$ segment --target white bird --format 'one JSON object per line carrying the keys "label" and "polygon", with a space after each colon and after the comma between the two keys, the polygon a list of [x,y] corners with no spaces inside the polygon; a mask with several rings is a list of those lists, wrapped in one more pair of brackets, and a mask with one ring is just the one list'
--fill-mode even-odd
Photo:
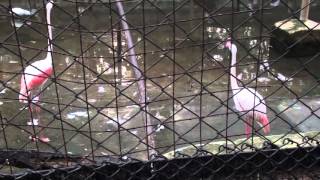
{"label": "white bird", "polygon": [[280,73],[277,73],[277,78],[282,81],[291,81],[294,79],[290,78],[289,78]]}
{"label": "white bird", "polygon": [[[10,14],[11,12],[12,11],[14,15],[21,16],[29,16],[34,15],[37,11],[36,9],[28,10],[17,7],[11,9]],[[25,24],[31,25],[31,22],[30,21],[26,21],[18,18],[16,18],[13,24],[13,21],[11,21],[11,25],[16,27],[19,28],[23,26]]]}
{"label": "white bird", "polygon": [[279,6],[280,4],[280,0],[273,0],[270,2],[270,6],[275,7]]}
{"label": "white bird", "polygon": [[16,8],[12,8],[12,12],[17,15],[20,16],[29,16],[34,15],[37,11],[36,9],[28,10],[18,7],[14,7]]}
{"label": "white bird", "polygon": [[268,60],[264,59],[262,63],[260,64],[259,68],[261,71],[265,71],[270,70],[270,66],[268,62]]}
{"label": "white bird", "polygon": [[270,82],[271,80],[269,78],[265,77],[258,77],[258,81],[264,83]]}

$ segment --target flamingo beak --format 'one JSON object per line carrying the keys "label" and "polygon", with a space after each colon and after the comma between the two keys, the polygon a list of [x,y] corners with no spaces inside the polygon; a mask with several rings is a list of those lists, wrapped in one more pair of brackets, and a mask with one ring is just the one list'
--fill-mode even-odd
{"label": "flamingo beak", "polygon": [[231,42],[231,38],[227,38],[225,45],[225,48],[229,48],[227,49],[231,50],[232,43]]}
{"label": "flamingo beak", "polygon": [[230,53],[231,49],[232,44],[231,46],[231,42],[229,39],[225,44],[224,46],[225,48],[224,53],[226,58]]}

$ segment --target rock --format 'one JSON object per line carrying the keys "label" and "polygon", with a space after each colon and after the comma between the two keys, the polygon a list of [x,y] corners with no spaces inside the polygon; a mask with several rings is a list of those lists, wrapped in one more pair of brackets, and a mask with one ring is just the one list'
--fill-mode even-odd
{"label": "rock", "polygon": [[285,53],[289,47],[289,50],[286,56],[291,57],[298,57],[311,56],[319,52],[320,46],[320,24],[311,20],[301,21],[297,19],[286,20],[280,21],[275,23],[273,28],[271,40],[270,42],[274,49],[281,53]]}
{"label": "rock", "polygon": [[[304,147],[317,146],[320,139],[319,131],[310,131],[312,132],[300,133],[292,133],[288,134],[272,135],[262,137],[254,136],[253,139],[242,138],[232,141],[228,141],[227,148],[222,148],[222,146],[226,147],[226,141],[224,140],[213,141],[209,143],[204,146],[199,145],[201,144],[190,145],[176,149],[175,151],[171,151],[163,154],[166,158],[171,159],[175,158],[174,154],[179,153],[188,156],[192,156],[196,154],[198,149],[202,149],[212,154],[220,154],[218,155],[227,154],[231,154],[239,152],[253,152],[257,149],[264,149],[267,142],[276,148],[284,149],[295,148],[300,147]],[[304,137],[308,137],[311,139],[306,138]]]}

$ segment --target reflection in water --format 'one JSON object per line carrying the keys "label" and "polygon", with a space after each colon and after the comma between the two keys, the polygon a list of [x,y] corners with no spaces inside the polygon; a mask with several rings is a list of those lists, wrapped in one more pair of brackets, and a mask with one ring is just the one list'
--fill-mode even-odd
{"label": "reflection in water", "polygon": [[88,115],[87,111],[76,111],[74,112],[68,113],[67,116],[68,119],[74,119],[76,117],[88,117]]}
{"label": "reflection in water", "polygon": [[[50,145],[63,153],[62,138],[67,142],[67,152],[74,154],[88,154],[93,150],[96,155],[128,155],[139,158],[144,157],[146,146],[140,139],[146,136],[139,105],[137,84],[128,59],[125,37],[121,35],[122,59],[120,64],[117,55],[117,34],[114,30],[102,35],[98,34],[82,33],[82,50],[79,44],[79,35],[74,29],[62,32],[54,41],[55,46],[54,61],[56,85],[50,79],[45,85],[41,105],[41,115],[46,127],[45,132],[51,139]],[[221,41],[227,37],[230,29],[221,27],[213,22],[206,22],[205,26],[204,41],[202,37],[202,29],[196,29],[186,38],[185,32],[176,30],[174,40],[172,27],[164,25],[156,29],[147,26],[145,36],[138,31],[132,30],[138,62],[146,77],[146,90],[150,117],[154,125],[157,149],[162,153],[172,150],[173,143],[178,147],[193,143],[202,143],[223,138],[227,131],[231,139],[243,136],[243,122],[237,121],[238,115],[227,109],[221,103],[225,104],[231,96],[228,85],[230,58]],[[239,62],[237,66],[239,80],[248,87],[256,88],[265,98],[268,109],[268,116],[271,122],[271,134],[286,133],[293,128],[278,115],[280,104],[288,104],[289,100],[302,96],[308,91],[307,97],[319,96],[319,87],[312,88],[318,81],[305,70],[301,70],[302,59],[288,59],[280,56],[269,50],[269,41],[267,37],[259,38],[260,24],[251,23],[242,26],[235,30],[233,35],[237,40]],[[36,148],[35,144],[28,142],[32,128],[26,125],[30,113],[17,101],[22,63],[45,57],[45,53],[29,48],[21,49],[23,60],[11,52],[19,52],[16,47],[6,46],[0,49],[0,114],[7,119],[7,137],[10,148]],[[84,13],[81,19],[85,26],[96,33],[108,30],[111,26],[105,17],[106,13],[95,6],[95,22],[90,13]],[[38,37],[36,32],[22,26],[21,39],[23,46],[44,49],[46,42],[45,37],[33,38]],[[54,12],[56,27],[53,34],[58,34],[68,18],[67,14]],[[0,20],[2,28],[0,33],[3,38],[11,32],[10,19]],[[145,24],[150,25],[159,23],[159,14],[149,12]],[[318,75],[319,64],[314,61],[307,67],[308,71]],[[133,15],[127,18],[135,25],[142,25],[142,19]],[[189,32],[195,27],[190,24],[178,24]],[[40,150],[53,150],[48,146],[40,144]],[[182,14],[176,13],[177,21],[186,17]],[[42,32],[46,32],[45,27],[33,24]],[[221,22],[231,22],[223,17],[216,17]],[[174,43],[176,46],[175,57],[171,50]],[[289,106],[288,111],[284,110],[279,115],[291,113]],[[16,44],[16,39],[9,39],[8,43]],[[229,101],[229,106],[234,109],[233,101]],[[198,46],[205,42],[204,50]],[[316,109],[320,104],[312,103]],[[226,131],[226,121],[230,126]],[[172,99],[173,94],[176,99]],[[199,15],[196,11],[195,16]]]}

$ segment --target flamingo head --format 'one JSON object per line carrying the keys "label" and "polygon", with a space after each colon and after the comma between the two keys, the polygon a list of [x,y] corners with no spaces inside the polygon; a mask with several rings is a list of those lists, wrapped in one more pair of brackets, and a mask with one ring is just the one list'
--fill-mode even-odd
{"label": "flamingo head", "polygon": [[225,44],[225,48],[227,48],[233,53],[237,53],[237,46],[235,44],[231,43],[231,38],[228,38]]}
{"label": "flamingo head", "polygon": [[51,10],[53,6],[53,2],[54,4],[53,0],[48,0],[46,6],[47,10]]}
{"label": "flamingo head", "polygon": [[232,39],[228,38],[225,44],[225,47],[229,49],[230,51],[232,46],[231,40]]}

